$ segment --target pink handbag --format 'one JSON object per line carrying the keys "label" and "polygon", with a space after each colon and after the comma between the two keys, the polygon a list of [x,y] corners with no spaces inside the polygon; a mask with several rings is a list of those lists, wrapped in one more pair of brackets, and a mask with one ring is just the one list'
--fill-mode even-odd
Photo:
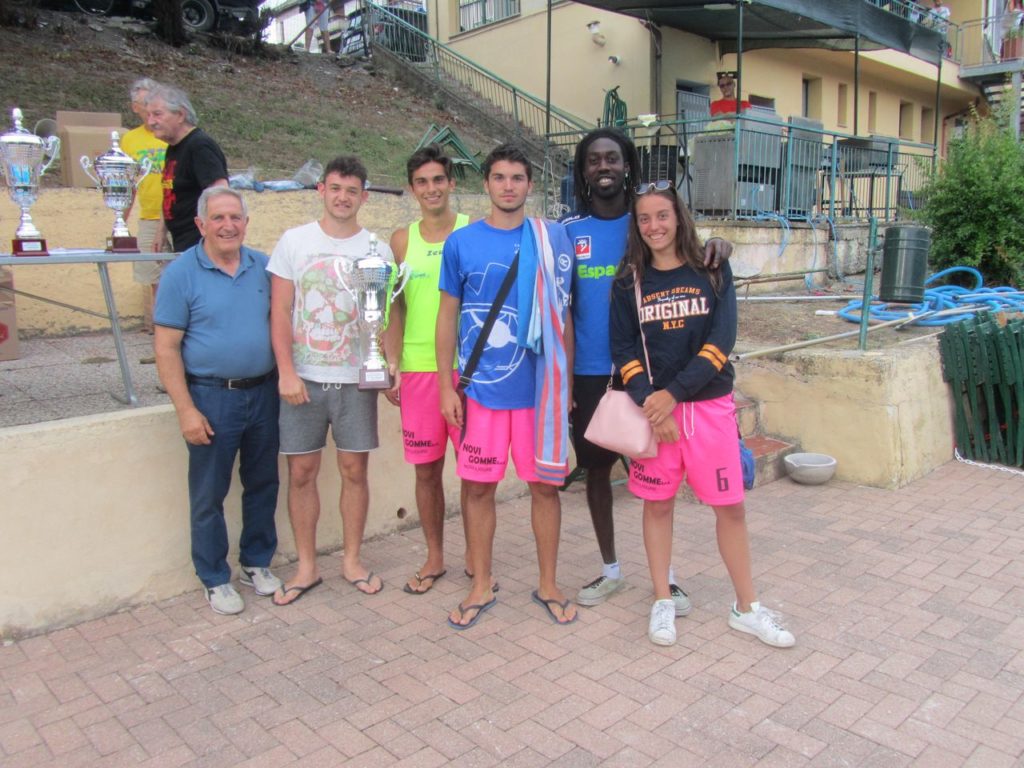
{"label": "pink handbag", "polygon": [[585,438],[592,443],[611,451],[634,459],[641,458],[652,458],[658,454],[658,446],[652,427],[641,409],[625,391],[614,390],[609,387],[601,398],[585,433]]}
{"label": "pink handbag", "polygon": [[[658,444],[652,427],[640,406],[635,403],[627,392],[612,389],[611,377],[607,389],[601,399],[590,421],[584,436],[590,442],[611,451],[634,459],[655,457],[658,452]],[[652,375],[641,321],[640,329],[648,375]],[[639,282],[634,278],[635,293],[639,320],[640,294]]]}

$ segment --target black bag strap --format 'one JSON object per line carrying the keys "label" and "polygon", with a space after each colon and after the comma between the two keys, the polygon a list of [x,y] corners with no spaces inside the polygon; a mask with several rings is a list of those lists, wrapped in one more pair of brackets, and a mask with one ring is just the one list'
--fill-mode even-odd
{"label": "black bag strap", "polygon": [[519,260],[519,245],[515,249],[515,256],[501,285],[494,301],[483,324],[471,354],[459,378],[458,389],[464,391],[469,385],[488,339],[491,330],[516,278]]}

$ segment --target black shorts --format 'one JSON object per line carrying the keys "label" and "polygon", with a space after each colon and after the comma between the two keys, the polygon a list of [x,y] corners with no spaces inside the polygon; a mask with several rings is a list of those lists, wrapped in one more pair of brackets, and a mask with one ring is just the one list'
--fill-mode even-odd
{"label": "black shorts", "polygon": [[573,380],[573,398],[575,405],[572,411],[572,435],[578,466],[584,469],[610,467],[619,459],[617,454],[587,441],[584,435],[600,400],[608,386],[609,376],[584,376],[576,375]]}

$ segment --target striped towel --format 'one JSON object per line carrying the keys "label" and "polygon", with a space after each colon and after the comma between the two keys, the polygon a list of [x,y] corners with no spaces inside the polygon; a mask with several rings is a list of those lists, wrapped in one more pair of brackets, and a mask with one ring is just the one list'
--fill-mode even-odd
{"label": "striped towel", "polygon": [[567,361],[564,340],[566,302],[572,264],[571,247],[562,226],[539,218],[527,218],[524,227],[524,234],[520,254],[518,304],[520,321],[517,342],[537,354],[535,412],[535,469],[541,482],[561,486],[567,474],[569,437],[568,422],[569,401]]}

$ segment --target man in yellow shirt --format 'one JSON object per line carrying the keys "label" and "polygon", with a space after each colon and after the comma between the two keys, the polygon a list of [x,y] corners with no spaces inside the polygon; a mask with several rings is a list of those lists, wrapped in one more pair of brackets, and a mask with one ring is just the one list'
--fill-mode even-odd
{"label": "man in yellow shirt", "polygon": [[[147,111],[145,101],[148,93],[158,85],[151,78],[141,78],[130,87],[131,109],[142,121],[141,125],[125,133],[121,141],[121,148],[139,163],[147,157],[151,165],[151,173],[146,176],[139,185],[137,197],[140,206],[137,238],[143,251],[150,251],[158,237],[162,238],[163,246],[160,250],[170,250],[165,229],[161,226],[162,206],[162,192],[161,178],[167,144],[155,136],[146,125]],[[144,327],[148,333],[153,333],[152,312],[157,286],[166,261],[133,262],[133,276],[135,281],[146,287]]]}

